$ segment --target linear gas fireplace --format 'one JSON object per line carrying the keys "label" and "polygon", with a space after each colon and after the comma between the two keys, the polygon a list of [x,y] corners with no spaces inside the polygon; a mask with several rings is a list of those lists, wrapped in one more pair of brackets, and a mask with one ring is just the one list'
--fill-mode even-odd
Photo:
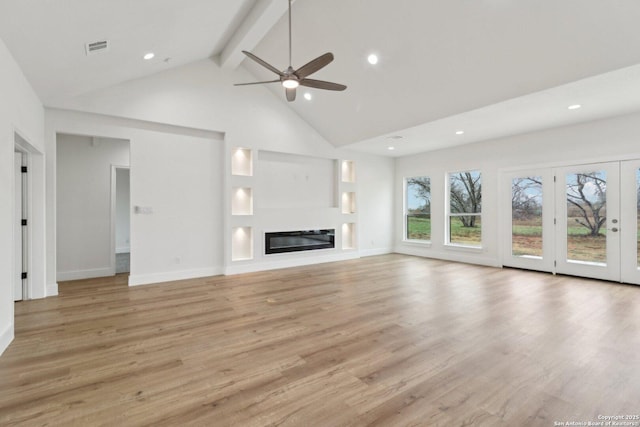
{"label": "linear gas fireplace", "polygon": [[306,230],[282,232],[273,232],[265,233],[265,254],[272,254],[311,250],[335,248],[335,229],[324,229],[320,230]]}

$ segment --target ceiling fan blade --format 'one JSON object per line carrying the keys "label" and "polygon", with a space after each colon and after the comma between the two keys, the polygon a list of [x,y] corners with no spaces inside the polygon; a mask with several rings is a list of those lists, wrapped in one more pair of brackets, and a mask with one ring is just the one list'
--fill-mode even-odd
{"label": "ceiling fan blade", "polygon": [[302,86],[310,87],[315,88],[327,90],[340,91],[344,91],[347,87],[347,86],[340,84],[325,81],[310,79],[303,79],[298,83]]}
{"label": "ceiling fan blade", "polygon": [[286,97],[289,102],[291,102],[295,100],[296,98],[296,89],[294,88],[292,89],[286,89]]}
{"label": "ceiling fan blade", "polygon": [[250,58],[264,67],[281,76],[283,75],[283,73],[270,64],[251,53],[247,51],[242,51],[244,54]]}
{"label": "ceiling fan blade", "polygon": [[255,85],[260,84],[277,83],[275,82],[279,83],[280,82],[279,78],[278,80],[266,81],[254,82],[246,83],[242,83],[234,84],[234,86],[238,86]]}
{"label": "ceiling fan blade", "polygon": [[332,53],[328,52],[313,60],[299,68],[295,73],[300,79],[304,78],[318,71],[333,61],[334,57]]}

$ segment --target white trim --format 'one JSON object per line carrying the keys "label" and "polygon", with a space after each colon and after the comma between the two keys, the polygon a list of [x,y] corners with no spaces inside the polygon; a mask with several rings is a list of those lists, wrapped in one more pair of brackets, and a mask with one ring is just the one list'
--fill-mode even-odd
{"label": "white trim", "polygon": [[222,275],[224,272],[221,267],[211,267],[213,268],[208,268],[188,270],[183,270],[170,272],[156,273],[137,275],[130,275],[128,283],[129,286],[136,286],[153,284],[174,281]]}
{"label": "white trim", "polygon": [[56,282],[54,283],[47,284],[46,289],[46,297],[58,296],[58,283]]}
{"label": "white trim", "polygon": [[[119,165],[111,164],[111,175],[110,204],[110,267],[115,275],[116,267],[116,253],[129,252],[128,247],[125,251],[119,252],[124,248],[117,248],[116,245],[116,208],[117,186],[117,169],[123,169],[130,170],[130,165]],[[130,147],[130,140],[129,145]]]}
{"label": "white trim", "polygon": [[126,253],[130,253],[130,246],[125,246],[127,247],[116,247],[115,253],[118,254]]}
{"label": "white trim", "polygon": [[6,350],[14,338],[14,325],[13,318],[9,325],[0,335],[0,356]]}
{"label": "white trim", "polygon": [[353,251],[354,252],[348,252],[317,257],[307,257],[296,259],[290,259],[266,262],[255,263],[240,265],[229,266],[225,268],[224,275],[233,275],[247,273],[264,271],[302,266],[349,260],[361,258],[357,252]]}
{"label": "white trim", "polygon": [[373,256],[384,255],[393,253],[393,249],[391,248],[376,248],[378,249],[373,249],[361,250],[359,253],[360,257],[368,257]]}
{"label": "white trim", "polygon": [[85,279],[103,277],[107,277],[115,275],[115,270],[110,267],[105,268],[83,270],[71,271],[62,272],[58,271],[57,276],[57,281],[64,281]]}
{"label": "white trim", "polygon": [[411,240],[403,240],[398,243],[400,243],[406,245],[425,248],[431,248],[432,246],[432,241],[430,240],[424,240],[424,241],[413,239]]}
{"label": "white trim", "polygon": [[[395,248],[394,252],[400,254],[416,256],[426,258],[456,262],[502,268],[502,264],[498,260],[491,257],[476,255],[471,254],[473,253],[465,253],[461,251],[442,251],[420,250],[420,248],[410,247],[404,247],[400,245]],[[484,251],[478,251],[479,253]]]}
{"label": "white trim", "polygon": [[459,250],[474,253],[480,253],[485,249],[481,246],[476,246],[461,244],[450,243],[446,243],[443,245],[443,249],[448,250],[454,250],[458,251]]}
{"label": "white trim", "polygon": [[47,218],[51,212],[46,212],[46,188],[48,184],[45,180],[45,166],[46,161],[43,149],[35,146],[31,143],[32,139],[14,125],[12,136],[15,148],[25,156],[28,169],[27,188],[26,188],[28,228],[27,237],[27,269],[28,275],[26,291],[23,295],[23,300],[45,298],[46,265],[48,257],[46,253],[46,245],[45,240],[47,225]]}

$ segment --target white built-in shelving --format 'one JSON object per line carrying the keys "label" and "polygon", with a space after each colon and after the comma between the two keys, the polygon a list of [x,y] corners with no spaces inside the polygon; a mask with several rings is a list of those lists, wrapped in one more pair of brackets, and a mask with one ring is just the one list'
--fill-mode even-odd
{"label": "white built-in shelving", "polygon": [[232,204],[231,202],[232,215],[253,215],[253,193],[252,188],[246,187],[233,187],[232,190]]}
{"label": "white built-in shelving", "polygon": [[233,148],[231,154],[231,214],[232,218],[242,218],[234,220],[231,230],[231,261],[240,261],[253,259],[253,229],[251,219],[253,212],[253,150],[246,148]]}
{"label": "white built-in shelving", "polygon": [[342,226],[342,250],[348,250],[355,249],[356,245],[355,244],[356,240],[355,229],[355,223],[344,223]]}
{"label": "white built-in shelving", "polygon": [[353,161],[347,160],[343,160],[341,168],[341,178],[342,182],[347,183],[353,183],[356,181],[355,176],[355,166]]}
{"label": "white built-in shelving", "polygon": [[253,256],[253,236],[252,227],[232,227],[232,261],[252,260]]}
{"label": "white built-in shelving", "polygon": [[352,214],[356,213],[356,192],[342,192],[342,214]]}
{"label": "white built-in shelving", "polygon": [[356,195],[356,181],[355,162],[351,160],[341,160],[341,183],[340,187],[341,195],[341,210],[344,222],[341,229],[342,237],[342,250],[351,250],[356,249]]}
{"label": "white built-in shelving", "polygon": [[253,155],[251,149],[243,148],[236,148],[232,150],[231,167],[231,174],[235,176],[253,176]]}

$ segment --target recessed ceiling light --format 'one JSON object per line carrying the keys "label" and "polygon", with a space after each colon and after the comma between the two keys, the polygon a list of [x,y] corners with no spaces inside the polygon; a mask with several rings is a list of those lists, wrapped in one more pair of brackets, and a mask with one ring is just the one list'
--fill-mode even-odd
{"label": "recessed ceiling light", "polygon": [[465,132],[463,130],[459,130],[454,133],[457,135],[463,135]]}
{"label": "recessed ceiling light", "polygon": [[311,93],[307,92],[304,94],[304,98],[309,101],[313,98],[312,97]]}
{"label": "recessed ceiling light", "polygon": [[145,54],[143,58],[146,60],[149,60],[154,58],[155,56],[156,55],[152,52],[148,52],[150,53]]}
{"label": "recessed ceiling light", "polygon": [[573,104],[568,107],[569,110],[574,110],[582,108],[580,104]]}
{"label": "recessed ceiling light", "polygon": [[395,147],[394,146],[390,146],[389,145],[388,150],[391,151],[395,150]]}
{"label": "recessed ceiling light", "polygon": [[377,64],[378,62],[378,56],[374,54],[370,54],[367,59],[370,64],[373,65]]}

